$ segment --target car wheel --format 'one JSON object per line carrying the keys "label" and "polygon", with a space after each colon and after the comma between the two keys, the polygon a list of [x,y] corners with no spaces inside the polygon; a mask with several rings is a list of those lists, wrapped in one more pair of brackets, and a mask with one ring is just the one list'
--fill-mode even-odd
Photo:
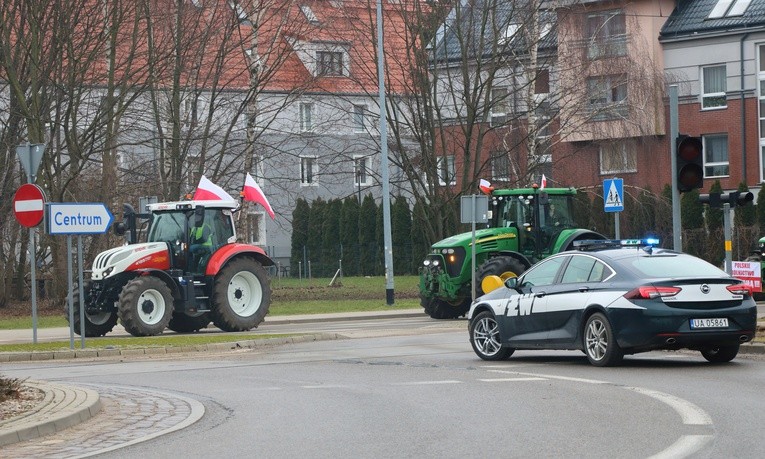
{"label": "car wheel", "polygon": [[624,355],[615,338],[610,323],[605,315],[601,313],[595,313],[588,318],[585,326],[583,339],[585,352],[590,363],[595,366],[603,367],[616,365],[620,363]]}
{"label": "car wheel", "polygon": [[476,316],[470,321],[469,328],[470,341],[474,351],[481,359],[490,361],[503,360],[513,355],[514,349],[502,346],[498,323],[492,313],[488,311],[483,311]]}
{"label": "car wheel", "polygon": [[727,363],[734,359],[738,354],[740,346],[739,344],[734,344],[736,345],[722,346],[706,349],[701,351],[702,356],[708,361],[712,363]]}

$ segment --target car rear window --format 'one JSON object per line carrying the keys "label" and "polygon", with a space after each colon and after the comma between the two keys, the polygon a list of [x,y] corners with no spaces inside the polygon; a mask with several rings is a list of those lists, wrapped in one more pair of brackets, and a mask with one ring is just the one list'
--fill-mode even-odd
{"label": "car rear window", "polygon": [[713,265],[701,259],[687,255],[669,254],[667,255],[641,256],[630,259],[620,260],[624,263],[629,265],[644,277],[649,278],[676,277],[716,277],[727,276],[726,273]]}

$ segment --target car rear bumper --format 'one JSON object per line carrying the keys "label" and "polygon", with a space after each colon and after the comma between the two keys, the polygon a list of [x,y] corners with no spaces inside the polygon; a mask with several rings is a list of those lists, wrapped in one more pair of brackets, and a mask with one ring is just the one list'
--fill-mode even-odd
{"label": "car rear bumper", "polygon": [[[692,349],[739,344],[751,341],[755,335],[757,325],[756,306],[753,302],[736,307],[719,310],[695,310],[668,308],[638,310],[632,309],[614,310],[608,311],[618,344],[627,352],[638,352],[657,349],[671,349],[688,348]],[[728,326],[724,328],[692,329],[690,324],[691,320],[701,318],[724,318],[728,320]]]}

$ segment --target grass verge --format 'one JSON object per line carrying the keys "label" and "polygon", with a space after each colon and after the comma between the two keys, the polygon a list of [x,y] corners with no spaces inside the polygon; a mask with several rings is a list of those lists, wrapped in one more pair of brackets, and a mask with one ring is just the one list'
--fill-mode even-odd
{"label": "grass verge", "polygon": [[[231,342],[256,340],[294,336],[294,334],[241,334],[210,332],[202,333],[145,337],[103,337],[86,339],[86,349],[92,350],[115,349],[131,349],[163,347],[180,347]],[[70,350],[70,341],[63,341],[45,342],[34,344],[30,343],[8,344],[0,345],[0,352],[19,352],[40,351],[45,352]],[[80,339],[78,335],[75,340],[75,350],[80,349]]]}

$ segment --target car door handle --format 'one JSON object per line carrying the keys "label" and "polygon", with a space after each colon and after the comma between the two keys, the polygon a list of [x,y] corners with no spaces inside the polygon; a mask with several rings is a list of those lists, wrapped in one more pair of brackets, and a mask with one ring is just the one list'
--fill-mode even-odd
{"label": "car door handle", "polygon": [[545,296],[546,294],[546,292],[542,291],[541,292],[537,292],[535,295],[536,297],[541,298]]}
{"label": "car door handle", "polygon": [[585,292],[589,291],[589,287],[585,286],[580,286],[578,290],[581,292]]}

